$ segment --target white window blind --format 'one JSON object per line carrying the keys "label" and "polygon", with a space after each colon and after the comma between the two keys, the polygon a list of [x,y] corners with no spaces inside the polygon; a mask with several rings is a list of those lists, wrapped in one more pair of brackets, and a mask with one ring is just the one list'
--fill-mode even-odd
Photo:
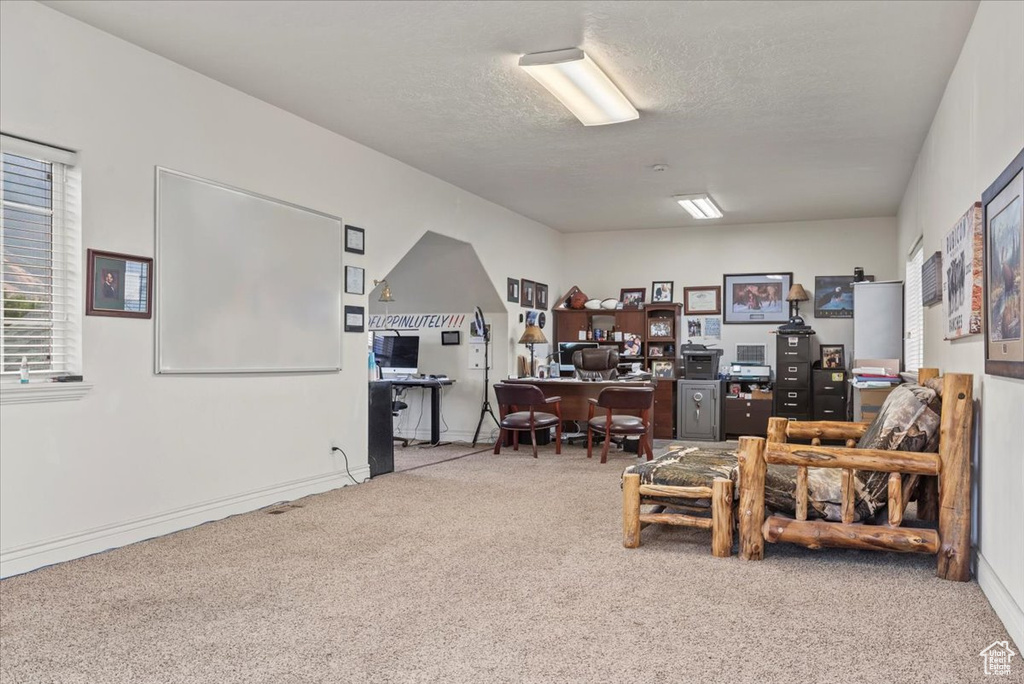
{"label": "white window blind", "polygon": [[0,207],[0,286],[2,293],[0,348],[0,374],[18,374],[23,358],[27,360],[31,374],[52,374],[80,372],[81,346],[81,268],[77,174],[69,162],[75,158],[72,153],[5,136],[0,139]]}
{"label": "white window blind", "polygon": [[904,347],[904,363],[906,372],[916,372],[923,364],[923,342],[924,326],[921,277],[923,262],[923,245],[920,240],[910,254],[906,263],[906,273],[904,295],[904,328],[905,332]]}

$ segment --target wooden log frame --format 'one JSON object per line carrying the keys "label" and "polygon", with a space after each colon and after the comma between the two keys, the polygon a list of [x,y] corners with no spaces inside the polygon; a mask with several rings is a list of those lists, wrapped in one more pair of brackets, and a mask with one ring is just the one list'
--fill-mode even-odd
{"label": "wooden log frame", "polygon": [[[715,478],[711,487],[691,487],[656,485],[641,485],[639,473],[628,473],[623,476],[623,545],[628,548],[638,548],[641,542],[640,535],[642,529],[652,524],[664,524],[712,530],[712,555],[719,557],[728,557],[732,555],[733,537],[733,481],[723,478]],[[711,517],[701,517],[679,513],[662,513],[665,504],[661,500],[674,498],[686,500],[711,499]],[[653,504],[659,506],[658,512],[641,513],[641,505]],[[682,503],[683,508],[691,508]]]}
{"label": "wooden log frame", "polygon": [[[739,460],[740,473],[739,556],[745,560],[760,560],[763,556],[763,542],[791,542],[812,548],[835,547],[937,554],[937,577],[962,582],[970,579],[970,445],[973,405],[973,377],[968,374],[945,374],[943,380],[939,454],[930,454],[853,448],[854,441],[864,434],[868,424],[854,423],[788,421],[783,418],[770,418],[767,439],[745,437],[740,439]],[[843,469],[841,522],[807,521],[807,467]],[[854,501],[853,470],[888,472],[888,520],[883,526],[853,523]],[[772,515],[765,520],[764,480],[768,464],[797,465],[796,519]],[[929,496],[934,496],[938,530],[902,527],[904,510],[911,493],[904,481],[903,474],[920,474],[922,481],[937,483],[934,494],[926,484],[918,489],[919,507],[923,496],[925,509],[921,518],[927,520],[931,516]],[[821,447],[821,439],[846,440],[846,447]],[[920,382],[939,376],[937,369],[920,369]],[[811,445],[787,444],[788,438],[813,440]]]}

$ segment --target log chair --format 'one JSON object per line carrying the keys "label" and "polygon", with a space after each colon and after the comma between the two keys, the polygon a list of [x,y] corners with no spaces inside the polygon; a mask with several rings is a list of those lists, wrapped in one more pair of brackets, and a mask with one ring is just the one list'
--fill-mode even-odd
{"label": "log chair", "polygon": [[[938,554],[936,576],[953,581],[970,580],[970,460],[973,378],[971,374],[945,374],[943,384],[939,450],[938,454],[852,448],[869,427],[867,423],[788,421],[784,418],[770,418],[767,438],[741,437],[739,453],[739,556],[746,560],[761,560],[765,541],[798,543],[810,548],[835,547]],[[807,519],[806,468],[843,468],[842,523]],[[887,524],[875,525],[852,523],[855,494],[852,479],[854,469],[889,472]],[[768,463],[798,466],[796,518],[771,515],[765,520],[765,473]],[[936,514],[939,529],[901,527],[904,509],[911,496],[902,483],[902,473],[926,476],[918,492],[919,508],[924,505],[923,521]],[[938,377],[937,369],[920,369],[919,381]],[[846,447],[820,446],[821,439],[846,440]],[[811,445],[786,443],[789,438],[813,439]],[[937,494],[929,482],[937,482]]]}
{"label": "log chair", "polygon": [[[649,524],[663,524],[710,529],[712,533],[712,555],[719,557],[731,557],[733,542],[733,482],[725,478],[714,478],[711,487],[694,487],[655,485],[641,485],[639,473],[626,473],[623,477],[623,545],[628,548],[640,547],[640,531]],[[664,513],[662,505],[657,512],[641,513],[641,505],[656,503],[651,497],[695,499],[711,499],[711,518],[675,513]]]}

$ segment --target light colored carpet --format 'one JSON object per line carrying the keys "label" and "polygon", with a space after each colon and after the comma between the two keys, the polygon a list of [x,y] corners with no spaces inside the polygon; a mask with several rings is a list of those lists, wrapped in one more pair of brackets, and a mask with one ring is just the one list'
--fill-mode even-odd
{"label": "light colored carpet", "polygon": [[400,443],[395,443],[394,456],[395,472],[407,471],[485,451],[491,450],[494,446],[479,442],[475,447],[468,443],[460,442],[455,442],[432,447],[425,443],[412,443],[407,447],[402,447]]}
{"label": "light colored carpet", "polygon": [[[769,546],[763,562],[712,558],[706,531],[648,528],[638,550],[621,547],[619,473],[635,457],[618,452],[603,466],[572,447],[557,458],[548,446],[535,461],[528,451],[487,452],[374,479],[368,483],[304,499],[284,514],[247,514],[0,582],[0,679],[5,683],[111,683],[528,682],[986,682],[979,651],[1007,634],[976,584],[936,580],[933,557]],[[1024,667],[1014,658],[1014,672],[999,682],[1024,682]]]}

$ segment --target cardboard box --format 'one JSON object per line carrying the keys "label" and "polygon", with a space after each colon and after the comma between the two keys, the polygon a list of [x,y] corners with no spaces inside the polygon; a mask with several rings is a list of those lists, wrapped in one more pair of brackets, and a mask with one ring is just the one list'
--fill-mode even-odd
{"label": "cardboard box", "polygon": [[854,416],[854,421],[872,421],[877,415],[881,407],[885,400],[895,387],[889,388],[863,389],[855,389]]}

